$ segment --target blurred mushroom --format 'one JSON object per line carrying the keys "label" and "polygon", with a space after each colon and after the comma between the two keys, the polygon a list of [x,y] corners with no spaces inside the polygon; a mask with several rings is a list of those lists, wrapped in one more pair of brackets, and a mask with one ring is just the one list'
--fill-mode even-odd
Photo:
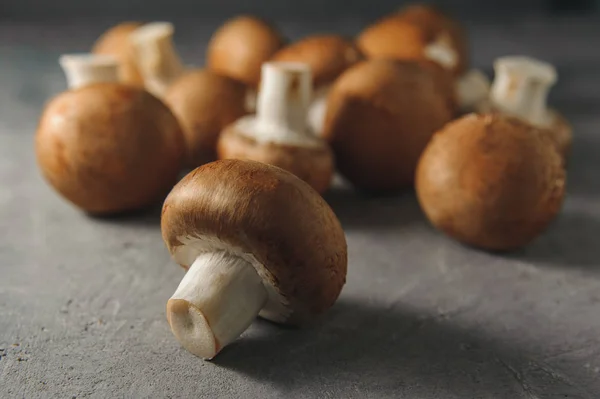
{"label": "blurred mushroom", "polygon": [[180,77],[168,88],[164,100],[177,117],[183,129],[187,148],[187,166],[195,167],[216,159],[216,148],[219,135],[225,127],[245,115],[246,87],[241,83],[208,70],[200,69],[187,72]]}
{"label": "blurred mushroom", "polygon": [[547,108],[547,97],[551,88],[556,82],[558,77],[555,69],[552,65],[530,57],[518,56],[499,57],[494,63],[495,77],[488,102],[479,102],[481,112],[498,112],[516,117],[544,130],[554,143],[556,148],[566,162],[572,143],[572,128],[565,118],[556,111]]}
{"label": "blurred mushroom", "polygon": [[257,88],[260,80],[261,70],[261,65],[270,59],[275,52],[281,48],[284,42],[282,35],[272,26],[258,18],[250,16],[239,16],[229,20],[214,33],[209,43],[207,53],[207,66],[216,72],[240,81],[253,88]]}
{"label": "blurred mushroom", "polygon": [[421,207],[433,225],[451,237],[469,245],[489,250],[509,250],[527,245],[541,233],[555,217],[560,209],[565,191],[565,174],[559,154],[555,150],[552,143],[544,132],[530,124],[513,117],[497,114],[482,115],[470,114],[449,124],[434,136],[421,157],[416,174],[416,190]]}
{"label": "blurred mushroom", "polygon": [[39,122],[35,142],[37,161],[45,178],[59,193],[78,207],[90,213],[99,214],[117,213],[142,208],[160,200],[176,182],[183,157],[183,140],[181,131],[176,119],[163,103],[142,89],[129,85],[118,83],[118,65],[116,59],[108,56],[82,54],[62,56],[60,60],[71,89],[58,95],[46,107]]}
{"label": "blurred mushroom", "polygon": [[135,59],[133,46],[129,40],[129,35],[143,24],[139,22],[123,22],[108,30],[99,37],[93,46],[92,53],[100,55],[109,55],[115,57],[119,63],[119,80],[125,83],[131,84],[136,86],[143,87],[144,83],[143,78],[140,72]]}
{"label": "blurred mushroom", "polygon": [[136,61],[144,80],[145,88],[151,93],[159,98],[163,98],[168,87],[180,76],[184,73],[185,69],[175,49],[173,41],[174,27],[171,23],[165,22],[152,22],[144,25],[134,31],[129,37],[134,48]]}
{"label": "blurred mushroom", "polygon": [[432,135],[452,119],[454,112],[453,104],[449,101],[447,92],[430,68],[425,68],[420,62],[411,61],[368,60],[355,65],[342,74],[334,84],[328,98],[328,106],[324,128],[324,138],[330,142],[335,154],[339,172],[359,189],[376,192],[397,190],[412,184],[418,158]]}
{"label": "blurred mushroom", "polygon": [[307,110],[310,102],[312,87],[311,72],[306,64],[278,62],[263,63],[262,79],[257,104],[257,114],[245,117],[226,128],[219,139],[218,154],[221,159],[233,158],[254,160],[277,166],[289,171],[308,183],[321,194],[330,186],[334,168],[333,155],[327,143],[311,133],[307,126]]}
{"label": "blurred mushroom", "polygon": [[165,201],[161,219],[162,236],[175,261],[188,271],[167,304],[167,317],[173,333],[184,348],[199,357],[210,359],[244,332],[258,315],[279,324],[303,325],[323,313],[334,304],[345,282],[347,267],[347,244],[340,223],[327,203],[304,182],[282,169],[257,162],[236,160],[224,160],[207,164],[196,169],[177,184]]}
{"label": "blurred mushroom", "polygon": [[326,99],[331,85],[342,72],[362,59],[362,55],[353,42],[339,35],[313,35],[291,44],[278,51],[273,57],[271,61],[306,63],[311,69],[313,80],[313,98],[308,113],[308,122],[313,132],[321,136],[326,109]]}

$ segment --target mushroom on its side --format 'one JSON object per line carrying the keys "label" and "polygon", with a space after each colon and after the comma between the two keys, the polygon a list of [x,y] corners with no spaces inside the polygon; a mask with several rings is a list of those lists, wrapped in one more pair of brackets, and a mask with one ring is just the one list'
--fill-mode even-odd
{"label": "mushroom on its side", "polygon": [[140,22],[123,22],[113,27],[102,34],[93,45],[92,53],[100,55],[109,55],[115,57],[119,63],[119,80],[125,83],[131,84],[136,86],[143,87],[144,81],[135,59],[133,47],[129,40],[129,35],[143,24]]}
{"label": "mushroom on its side", "polygon": [[279,168],[258,162],[235,160],[223,160],[207,164],[196,169],[176,185],[165,201],[161,219],[162,236],[175,261],[188,270],[167,305],[167,318],[173,333],[184,348],[201,358],[210,359],[244,332],[257,316],[279,323],[300,326],[323,314],[337,299],[345,282],[347,267],[347,244],[339,221],[327,203],[308,185],[293,175]]}
{"label": "mushroom on its side", "polygon": [[246,87],[239,82],[206,69],[189,70],[176,80],[167,90],[164,100],[177,117],[184,131],[187,151],[187,166],[196,167],[216,159],[216,148],[219,136],[223,129],[246,114]]}
{"label": "mushroom on its side", "polygon": [[470,114],[447,125],[434,136],[421,157],[416,174],[416,191],[421,207],[433,225],[451,237],[469,245],[489,250],[509,250],[525,246],[537,237],[549,224],[559,212],[565,192],[565,172],[559,155],[546,134],[540,129],[518,119],[500,114]]}
{"label": "mushroom on its side", "polygon": [[362,56],[354,42],[339,35],[311,35],[291,44],[275,53],[271,60],[278,62],[295,62],[308,64],[311,69],[313,80],[313,97],[308,112],[308,124],[317,135],[321,135],[326,108],[326,100],[331,84],[348,68],[361,60]]}
{"label": "mushroom on its side", "polygon": [[140,27],[130,34],[129,39],[134,49],[134,56],[143,78],[146,90],[159,98],[163,98],[169,86],[180,76],[185,72],[185,68],[176,50],[173,42],[174,28],[173,24],[166,22],[151,22]]}
{"label": "mushroom on its side", "polygon": [[547,96],[552,86],[556,83],[558,76],[555,68],[550,64],[530,57],[518,56],[505,56],[497,59],[494,64],[495,76],[488,101],[482,101],[478,103],[480,112],[497,112],[516,117],[546,132],[553,142],[556,148],[566,162],[572,145],[572,128],[566,119],[558,112],[547,107]]}
{"label": "mushroom on its side", "polygon": [[208,68],[216,72],[240,81],[249,86],[256,89],[259,85],[261,73],[261,66],[271,58],[273,54],[283,46],[284,42],[283,36],[279,33],[275,27],[263,20],[252,16],[239,16],[225,22],[213,35],[209,43],[206,57]]}
{"label": "mushroom on its side", "polygon": [[453,104],[449,100],[446,88],[430,69],[415,61],[368,60],[355,65],[342,74],[334,84],[329,95],[323,137],[331,143],[339,172],[356,187],[362,190],[375,192],[396,191],[412,184],[414,177],[414,172],[419,156],[433,134],[451,120],[454,114]]}
{"label": "mushroom on its side", "polygon": [[247,116],[232,124],[223,131],[219,140],[217,150],[220,159],[236,158],[254,160],[278,166],[294,174],[307,182],[321,194],[330,186],[334,169],[333,155],[327,143],[313,134],[307,126],[306,118],[311,96],[312,84],[310,69],[306,64],[277,62],[263,63],[262,81],[258,97],[256,115]]}
{"label": "mushroom on its side", "polygon": [[94,214],[112,214],[143,208],[160,200],[176,182],[183,157],[183,138],[178,122],[168,108],[159,100],[141,88],[118,83],[118,65],[116,59],[108,56],[83,54],[62,56],[60,60],[71,89],[60,94],[50,101],[43,112],[36,133],[35,146],[38,164],[47,181],[64,197],[82,210]]}

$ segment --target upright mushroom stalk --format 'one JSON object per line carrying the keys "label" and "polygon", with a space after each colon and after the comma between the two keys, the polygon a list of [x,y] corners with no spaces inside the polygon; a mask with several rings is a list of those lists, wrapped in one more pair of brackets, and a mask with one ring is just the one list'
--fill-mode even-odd
{"label": "upright mushroom stalk", "polygon": [[87,54],[68,54],[62,55],[59,59],[59,63],[65,74],[69,89],[74,89],[95,83],[104,82],[117,82],[119,79],[119,64],[116,58],[106,55],[95,55]]}
{"label": "upright mushroom stalk", "polygon": [[509,56],[497,59],[494,64],[496,76],[491,89],[490,98],[493,107],[506,114],[518,117],[534,125],[547,126],[551,124],[552,118],[547,109],[547,96],[551,87],[557,82],[557,74],[555,68],[550,64],[527,57],[515,56]]}
{"label": "upright mushroom stalk", "polygon": [[311,101],[312,89],[311,71],[306,64],[286,62],[270,62],[263,64],[261,84],[256,104],[257,114],[242,118],[224,130],[218,143],[218,154],[221,159],[248,159],[274,165],[286,169],[307,182],[320,193],[329,187],[333,173],[333,156],[326,142],[311,133],[307,123],[307,113]]}
{"label": "upright mushroom stalk", "polygon": [[184,72],[185,68],[175,49],[173,42],[174,27],[171,23],[165,22],[152,22],[144,25],[136,30],[129,36],[135,50],[135,56],[147,90],[158,97],[162,98],[170,84]]}

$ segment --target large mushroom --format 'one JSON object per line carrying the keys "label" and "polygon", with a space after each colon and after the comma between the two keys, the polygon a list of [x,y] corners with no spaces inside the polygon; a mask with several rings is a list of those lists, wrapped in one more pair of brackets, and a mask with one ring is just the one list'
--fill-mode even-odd
{"label": "large mushroom", "polygon": [[479,101],[479,108],[480,112],[497,112],[516,117],[538,128],[543,129],[552,140],[556,148],[566,162],[572,143],[572,128],[565,118],[556,111],[547,107],[547,96],[552,86],[556,83],[558,76],[555,68],[550,64],[530,57],[520,56],[507,56],[498,58],[494,64],[495,76],[488,101]]}
{"label": "large mushroom", "polygon": [[118,63],[113,57],[87,54],[62,56],[60,62],[66,74],[70,89],[56,96],[46,107],[39,122],[35,142],[37,161],[47,181],[64,197],[83,210],[95,214],[111,214],[143,208],[161,200],[176,182],[183,158],[183,138],[178,122],[168,108],[159,100],[141,88],[118,83]]}
{"label": "large mushroom", "polygon": [[518,119],[500,114],[470,114],[449,124],[435,135],[421,157],[416,174],[416,190],[420,204],[431,223],[449,236],[469,245],[489,250],[510,250],[527,245],[543,231],[559,212],[564,195],[565,185],[565,172],[562,166],[561,158],[548,137],[542,130]]}
{"label": "large mushroom", "polygon": [[328,144],[313,134],[307,125],[307,112],[311,97],[312,85],[310,68],[305,64],[278,62],[263,63],[262,81],[258,97],[256,114],[244,117],[226,128],[220,136],[217,149],[219,158],[224,159],[232,158],[254,160],[278,166],[294,174],[307,182],[321,194],[330,186],[334,170],[333,156]]}
{"label": "large mushroom", "polygon": [[175,337],[189,352],[209,360],[247,329],[257,315],[280,324],[303,325],[321,314],[334,304],[345,282],[347,267],[347,247],[344,233],[336,216],[324,200],[304,182],[280,168],[253,161],[224,160],[207,164],[194,170],[175,186],[164,203],[161,221],[162,236],[175,261],[188,270],[179,286],[167,304],[167,318]]}
{"label": "large mushroom", "polygon": [[368,60],[353,66],[340,76],[333,86],[328,98],[328,105],[324,128],[324,138],[330,142],[335,154],[338,171],[358,189],[374,192],[396,191],[412,184],[418,159],[433,134],[451,120],[454,114],[453,105],[444,86],[432,71],[416,61]]}
{"label": "large mushroom", "polygon": [[353,41],[339,35],[329,34],[320,34],[306,37],[281,49],[270,60],[277,62],[294,62],[308,64],[311,69],[313,82],[313,98],[308,113],[308,121],[311,128],[317,135],[321,135],[323,122],[326,110],[326,98],[332,83],[348,68],[361,60],[362,56]]}
{"label": "large mushroom", "polygon": [[100,55],[109,55],[115,57],[119,63],[119,81],[141,87],[144,87],[144,80],[140,71],[137,65],[133,46],[129,39],[129,35],[141,26],[142,22],[123,22],[113,27],[102,34],[95,42],[92,49],[92,53]]}
{"label": "large mushroom", "polygon": [[187,165],[192,168],[216,159],[216,149],[219,136],[223,129],[246,114],[246,87],[239,82],[206,69],[189,70],[176,80],[167,90],[164,100],[178,118],[184,131],[187,151]]}
{"label": "large mushroom", "polygon": [[270,59],[274,53],[282,47],[284,43],[283,36],[271,25],[265,21],[256,17],[248,16],[239,16],[225,22],[213,35],[209,43],[206,57],[208,68],[216,72],[240,81],[249,86],[256,89],[260,81],[262,64]]}

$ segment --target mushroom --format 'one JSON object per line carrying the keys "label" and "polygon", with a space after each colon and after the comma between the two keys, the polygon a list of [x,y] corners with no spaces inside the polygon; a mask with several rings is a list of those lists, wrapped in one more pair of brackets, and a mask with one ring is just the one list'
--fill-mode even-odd
{"label": "mushroom", "polygon": [[123,22],[108,30],[99,37],[93,46],[92,53],[100,55],[109,55],[115,57],[119,63],[119,80],[125,83],[131,84],[136,86],[143,87],[144,83],[142,76],[138,68],[134,55],[134,50],[129,40],[129,35],[143,24],[140,22]]}
{"label": "mushroom", "polygon": [[143,77],[145,86],[148,91],[157,97],[162,99],[168,87],[180,76],[184,73],[185,69],[183,64],[177,53],[173,42],[174,28],[173,24],[166,22],[152,22],[144,25],[134,31],[129,37],[135,52],[135,57],[141,73]]}
{"label": "mushroom", "polygon": [[362,190],[375,192],[394,191],[413,184],[414,171],[420,155],[432,135],[453,118],[454,108],[443,85],[432,71],[416,61],[368,60],[355,65],[342,74],[334,84],[329,95],[324,128],[324,138],[330,142],[335,155],[339,172],[356,187]]}
{"label": "mushroom", "polygon": [[556,82],[558,77],[555,68],[550,64],[530,57],[520,56],[505,56],[497,59],[494,64],[495,76],[488,102],[479,102],[479,111],[484,112],[499,112],[519,118],[543,130],[549,135],[563,159],[567,159],[572,143],[572,128],[565,118],[556,111],[547,108],[547,97],[551,88]]}
{"label": "mushroom", "polygon": [[164,100],[177,117],[183,129],[187,148],[187,166],[195,167],[216,159],[216,148],[219,135],[224,128],[246,114],[246,88],[242,83],[205,69],[198,69],[186,73],[179,78],[168,88]]}
{"label": "mushroom", "polygon": [[[432,6],[420,5],[412,5],[385,17],[364,29],[357,38],[358,47],[368,58],[414,59],[418,60],[432,59],[449,69],[457,76],[462,75],[466,70],[469,63],[468,56],[468,45],[465,33],[459,24]],[[439,51],[447,47],[451,51]]]}
{"label": "mushroom", "polygon": [[223,160],[204,165],[194,170],[175,186],[164,203],[161,220],[162,236],[175,261],[188,270],[167,305],[167,318],[174,335],[185,349],[204,359],[211,359],[246,330],[257,316],[282,324],[301,326],[313,320],[333,305],[345,284],[347,265],[347,244],[340,223],[327,203],[304,182],[282,169],[258,162],[237,160]]}
{"label": "mushroom", "polygon": [[207,66],[214,71],[242,82],[251,87],[256,89],[259,84],[262,64],[270,59],[275,52],[281,48],[284,42],[282,35],[272,26],[266,22],[258,18],[250,16],[239,16],[229,20],[214,33],[209,43],[207,53]]}
{"label": "mushroom", "polygon": [[262,80],[257,102],[257,115],[246,116],[226,128],[221,134],[217,148],[219,159],[233,158],[254,160],[278,166],[296,175],[309,184],[320,193],[324,192],[331,183],[334,167],[333,155],[327,143],[313,134],[307,126],[307,111],[311,97],[312,85],[311,73],[308,65],[299,63],[267,62],[262,67]]}
{"label": "mushroom", "polygon": [[91,214],[111,214],[143,208],[161,199],[176,182],[183,157],[183,138],[177,120],[163,103],[141,88],[118,83],[118,63],[114,57],[88,54],[62,55],[60,63],[65,72],[70,89],[58,95],[47,104],[38,125],[35,141],[37,161],[45,178],[61,195],[78,207]]}
{"label": "mushroom", "polygon": [[362,59],[362,55],[353,42],[339,35],[313,35],[291,44],[275,53],[271,60],[278,62],[296,62],[308,64],[312,71],[314,94],[308,113],[308,124],[317,135],[321,135],[326,108],[326,99],[331,85],[342,72]]}
{"label": "mushroom", "polygon": [[425,214],[434,226],[451,237],[466,244],[488,250],[503,251],[525,246],[537,237],[549,224],[560,210],[565,191],[565,174],[559,154],[543,131],[519,119],[500,114],[470,114],[451,123],[435,134],[420,159],[416,174],[416,190],[419,202]]}

